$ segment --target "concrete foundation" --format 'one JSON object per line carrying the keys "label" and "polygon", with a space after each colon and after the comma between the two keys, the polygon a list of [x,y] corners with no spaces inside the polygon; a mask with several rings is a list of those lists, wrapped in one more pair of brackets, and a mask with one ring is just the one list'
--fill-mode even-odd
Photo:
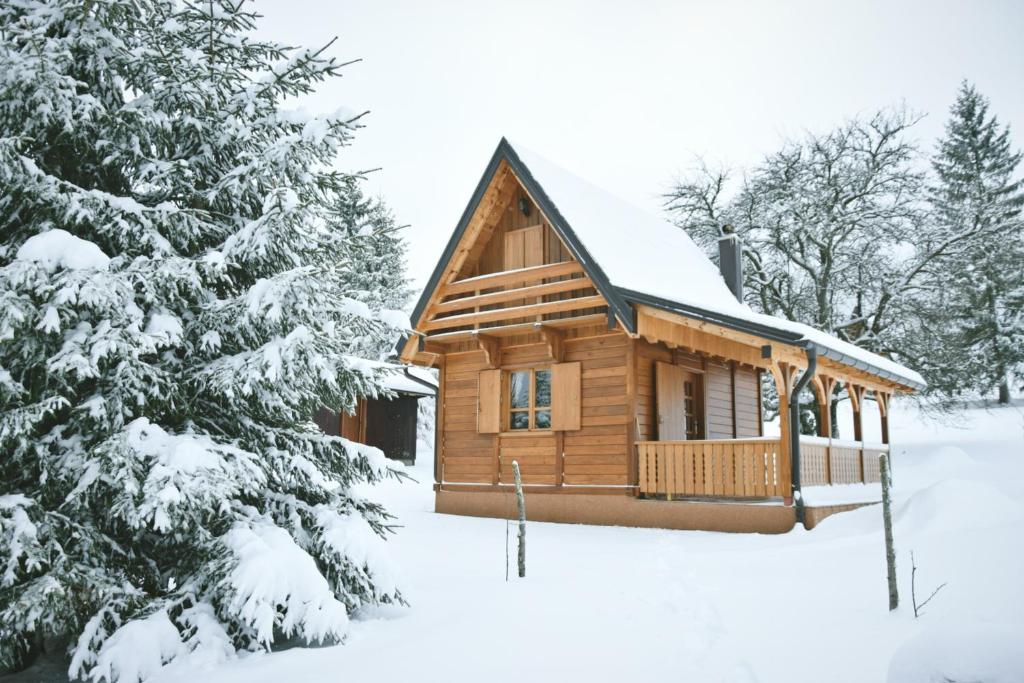
{"label": "concrete foundation", "polygon": [[[527,519],[535,521],[727,532],[783,533],[792,529],[795,523],[795,509],[779,504],[755,504],[739,502],[720,502],[645,500],[626,495],[527,493],[526,500]],[[501,491],[471,492],[440,490],[435,493],[435,512],[448,514],[513,519],[517,517],[514,493]]]}
{"label": "concrete foundation", "polygon": [[870,502],[866,503],[859,503],[812,507],[805,508],[804,521],[806,529],[812,529],[826,518],[834,514],[853,510],[870,505],[878,505],[881,503],[875,502]]}

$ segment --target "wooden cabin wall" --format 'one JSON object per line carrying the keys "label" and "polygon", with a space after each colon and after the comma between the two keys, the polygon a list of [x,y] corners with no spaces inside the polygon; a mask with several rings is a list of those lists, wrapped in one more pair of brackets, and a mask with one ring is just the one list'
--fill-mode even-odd
{"label": "wooden cabin wall", "polygon": [[[639,440],[654,440],[658,439],[655,379],[655,362],[672,363],[703,374],[705,401],[704,411],[705,439],[723,439],[759,436],[761,432],[760,405],[759,397],[760,385],[756,369],[736,365],[734,376],[731,364],[712,360],[677,349],[672,351],[663,345],[650,343],[642,339],[636,341],[636,364],[637,392],[636,415]],[[734,431],[733,388],[735,376],[735,427]]]}
{"label": "wooden cabin wall", "polygon": [[754,437],[761,436],[763,429],[763,420],[761,415],[760,398],[761,387],[759,374],[756,369],[743,366],[736,366],[735,371],[736,412],[737,438]]}
{"label": "wooden cabin wall", "polygon": [[705,419],[706,439],[725,439],[734,438],[731,368],[728,364],[716,361],[708,361],[705,379]]}
{"label": "wooden cabin wall", "polygon": [[[459,279],[497,272],[506,271],[506,233],[543,224],[540,254],[534,254],[532,248],[526,265],[540,265],[532,262],[539,258],[543,264],[573,261],[572,255],[554,232],[546,220],[521,187],[517,187],[508,203],[502,210],[502,214],[481,253],[480,257],[473,263],[467,263],[460,274]],[[530,216],[524,215],[518,205],[522,197],[530,205]]]}
{"label": "wooden cabin wall", "polygon": [[[581,429],[572,431],[502,432],[496,435],[477,433],[478,372],[488,368],[482,352],[450,353],[445,360],[445,391],[442,432],[443,481],[447,483],[512,484],[512,459],[519,461],[524,484],[555,485],[560,481],[565,485],[590,486],[625,486],[628,482],[632,446],[630,437],[627,392],[627,336],[622,333],[607,333],[596,336],[566,339],[563,362],[581,362]],[[551,365],[545,344],[534,343],[503,348],[501,368]]]}

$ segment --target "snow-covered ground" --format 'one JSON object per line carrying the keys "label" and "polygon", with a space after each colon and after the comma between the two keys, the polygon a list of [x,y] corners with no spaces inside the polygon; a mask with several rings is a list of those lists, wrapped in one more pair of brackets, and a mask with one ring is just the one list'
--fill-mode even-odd
{"label": "snow-covered ground", "polygon": [[[389,545],[403,575],[409,606],[363,613],[346,645],[251,655],[209,671],[166,671],[161,681],[185,682],[376,681],[619,681],[640,677],[656,680],[809,682],[1024,681],[1024,409],[970,410],[965,416],[929,424],[909,406],[897,405],[893,419],[896,528],[901,607],[895,614],[888,613],[881,512],[877,505],[830,518],[813,531],[766,536],[529,523],[527,579],[506,578],[506,521],[433,514],[429,454],[411,470],[419,484],[384,484],[372,492],[398,516],[403,527]],[[911,608],[910,550],[916,555],[919,600],[941,583],[947,584],[916,621]]]}

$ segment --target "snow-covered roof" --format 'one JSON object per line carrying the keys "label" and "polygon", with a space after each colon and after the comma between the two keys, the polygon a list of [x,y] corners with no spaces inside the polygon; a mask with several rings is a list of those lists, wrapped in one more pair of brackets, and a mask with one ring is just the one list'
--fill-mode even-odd
{"label": "snow-covered roof", "polygon": [[438,384],[436,378],[428,371],[422,368],[397,365],[393,365],[394,372],[386,377],[383,383],[389,390],[402,393],[424,396],[435,396]]}
{"label": "snow-covered roof", "polygon": [[922,388],[926,385],[920,374],[895,362],[804,324],[756,312],[736,299],[713,263],[685,232],[664,218],[655,216],[574,175],[526,148],[503,141],[520,165],[540,189],[586,252],[577,255],[584,264],[602,271],[609,284],[627,300],[639,302],[648,297],[679,308],[681,313],[698,312],[710,314],[724,324],[737,321],[784,334],[791,343],[815,345],[821,354],[848,365],[861,368],[915,388]]}

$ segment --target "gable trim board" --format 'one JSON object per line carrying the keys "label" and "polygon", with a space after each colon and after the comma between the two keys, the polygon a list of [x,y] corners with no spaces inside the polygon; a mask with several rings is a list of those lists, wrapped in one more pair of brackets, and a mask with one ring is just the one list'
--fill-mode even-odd
{"label": "gable trim board", "polygon": [[[789,327],[813,328],[778,319],[778,326],[771,323],[776,319],[747,310],[732,298],[729,306],[747,317],[742,317],[614,285],[602,267],[593,257],[549,194],[539,182],[507,139],[502,138],[478,183],[476,189],[413,311],[412,320],[415,328],[422,328],[422,318],[442,279],[481,203],[503,163],[507,164],[513,175],[547,219],[552,228],[582,267],[594,286],[607,303],[609,329],[617,321],[628,334],[635,336],[637,331],[637,305],[646,305],[696,320],[708,322],[807,351],[813,349],[823,356],[841,364],[868,372],[893,383],[915,390],[923,389],[925,385],[920,375],[889,360],[856,347],[855,356],[841,350],[852,345],[815,330],[813,335]],[[395,349],[400,352],[407,347],[410,340],[404,337]],[[708,271],[707,277],[720,277],[716,271]],[[707,257],[698,250],[702,259]]]}

